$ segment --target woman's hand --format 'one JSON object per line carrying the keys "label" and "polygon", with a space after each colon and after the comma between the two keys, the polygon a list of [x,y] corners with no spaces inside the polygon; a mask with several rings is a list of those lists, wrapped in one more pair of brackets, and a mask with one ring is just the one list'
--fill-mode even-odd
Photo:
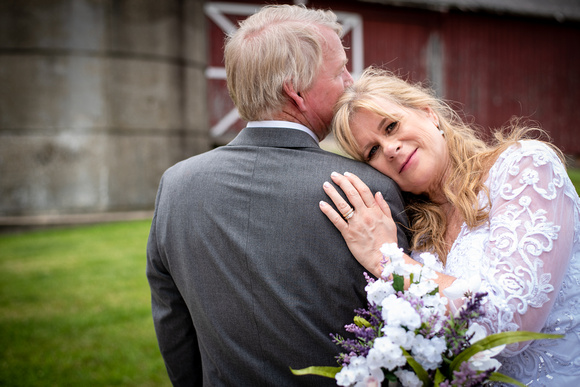
{"label": "woman's hand", "polygon": [[[369,188],[355,175],[347,173],[343,176],[334,172],[331,176],[333,181],[342,189],[353,207],[346,202],[329,182],[323,185],[325,191],[332,200],[340,214],[328,204],[322,201],[320,203],[320,208],[341,233],[354,257],[371,273],[377,277],[381,276],[383,269],[382,264],[383,258],[380,248],[385,243],[397,243],[397,229],[391,215],[390,208],[379,192],[373,196]],[[437,272],[438,276],[435,280],[439,287],[440,295],[444,296],[443,291],[451,285],[457,278]],[[404,257],[406,264],[420,264],[404,253]],[[406,281],[405,289],[410,285]],[[348,215],[353,208],[352,216]]]}
{"label": "woman's hand", "polygon": [[385,243],[397,243],[397,229],[391,215],[390,208],[379,191],[374,196],[368,187],[356,176],[347,172],[343,175],[333,172],[331,176],[332,180],[342,189],[352,206],[348,204],[331,184],[327,182],[322,186],[326,193],[334,203],[340,214],[324,201],[320,201],[320,209],[329,219],[341,233],[354,257],[370,272],[377,277],[381,276],[383,256],[379,248]]}

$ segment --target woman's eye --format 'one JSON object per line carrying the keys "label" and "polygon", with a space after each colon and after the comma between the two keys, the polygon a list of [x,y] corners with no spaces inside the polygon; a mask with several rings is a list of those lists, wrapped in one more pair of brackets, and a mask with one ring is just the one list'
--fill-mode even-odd
{"label": "woman's eye", "polygon": [[371,160],[374,156],[378,150],[378,146],[374,145],[370,150],[367,157],[368,160]]}
{"label": "woman's eye", "polygon": [[396,127],[398,123],[398,121],[395,121],[391,123],[385,128],[386,133],[389,133],[393,131]]}

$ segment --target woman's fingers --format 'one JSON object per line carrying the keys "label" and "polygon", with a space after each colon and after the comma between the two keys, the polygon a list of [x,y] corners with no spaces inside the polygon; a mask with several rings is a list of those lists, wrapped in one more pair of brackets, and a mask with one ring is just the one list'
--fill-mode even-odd
{"label": "woman's fingers", "polygon": [[375,201],[372,193],[366,184],[355,175],[347,172],[343,175],[333,172],[331,175],[332,180],[342,189],[350,203],[352,203],[355,209],[362,207],[360,206],[374,207]]}
{"label": "woman's fingers", "polygon": [[349,203],[345,201],[335,188],[330,184],[330,183],[326,182],[322,185],[325,192],[330,198],[342,216],[342,217],[349,218],[352,216],[354,210]]}
{"label": "woman's fingers", "polygon": [[386,242],[397,242],[397,229],[390,215],[390,209],[380,193],[374,196],[366,185],[357,177],[351,174],[345,176],[333,173],[332,179],[344,192],[349,202],[343,198],[334,186],[327,182],[323,186],[325,192],[336,206],[337,211],[329,204],[323,201],[319,203],[320,209],[341,233],[354,257],[368,270],[378,277],[382,271],[382,254],[379,248]]}
{"label": "woman's fingers", "polygon": [[320,209],[334,225],[343,235],[347,231],[348,225],[341,215],[334,210],[329,204],[323,201],[319,201],[319,207]]}
{"label": "woman's fingers", "polygon": [[[323,211],[335,225],[338,224],[347,225],[344,220],[348,220],[352,218],[357,210],[363,212],[367,210],[374,212],[373,208],[377,205],[383,214],[392,219],[390,208],[379,191],[374,196],[366,184],[355,175],[347,172],[343,175],[333,172],[331,176],[333,180],[345,193],[350,203],[345,200],[338,192],[336,188],[328,182],[323,183],[324,190],[338,210],[338,213],[330,206]],[[332,220],[329,216],[332,215]]]}
{"label": "woman's fingers", "polygon": [[375,200],[377,204],[384,214],[388,217],[392,219],[391,211],[389,206],[387,202],[384,199],[381,192],[377,192],[375,195]]}

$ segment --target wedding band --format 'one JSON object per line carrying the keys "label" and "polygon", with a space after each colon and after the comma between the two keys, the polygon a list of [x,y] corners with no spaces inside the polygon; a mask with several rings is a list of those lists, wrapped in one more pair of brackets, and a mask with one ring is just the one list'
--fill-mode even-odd
{"label": "wedding band", "polygon": [[345,220],[349,220],[354,214],[355,210],[352,208],[346,213],[348,214],[343,215],[343,216]]}

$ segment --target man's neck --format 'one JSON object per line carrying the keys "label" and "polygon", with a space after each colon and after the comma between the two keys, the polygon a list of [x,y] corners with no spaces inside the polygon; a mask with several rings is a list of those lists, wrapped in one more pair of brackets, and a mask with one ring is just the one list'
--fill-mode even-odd
{"label": "man's neck", "polygon": [[302,125],[310,130],[317,137],[318,141],[322,141],[328,133],[328,131],[324,131],[324,133],[309,122],[304,115],[299,111],[295,109],[291,109],[285,108],[279,114],[275,114],[272,118],[274,120],[292,122]]}

